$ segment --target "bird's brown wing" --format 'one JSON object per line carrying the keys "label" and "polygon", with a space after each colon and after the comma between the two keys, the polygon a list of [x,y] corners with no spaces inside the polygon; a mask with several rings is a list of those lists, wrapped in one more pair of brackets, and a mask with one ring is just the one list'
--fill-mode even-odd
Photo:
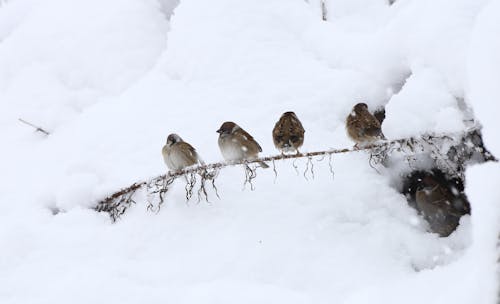
{"label": "bird's brown wing", "polygon": [[428,208],[432,208],[435,210],[440,209],[444,211],[447,215],[451,215],[457,217],[461,217],[462,215],[470,213],[468,202],[462,197],[458,196],[454,196],[451,191],[444,186],[438,185],[430,190],[424,191],[426,190],[417,191],[417,201],[427,204]]}
{"label": "bird's brown wing", "polygon": [[240,128],[238,131],[238,135],[244,140],[241,142],[245,142],[249,145],[255,145],[260,153],[261,151],[262,153],[262,149],[261,147],[251,135],[244,130]]}
{"label": "bird's brown wing", "polygon": [[[446,209],[449,214],[459,217],[467,213],[467,207],[464,203],[463,198],[456,196],[454,196],[450,190],[444,186],[437,186],[431,191],[430,198],[432,204],[441,206]],[[457,206],[457,202],[459,206],[461,207]]]}
{"label": "bird's brown wing", "polygon": [[278,136],[282,136],[280,137],[287,136],[285,137],[292,136],[296,136],[301,137],[303,136],[305,131],[300,121],[296,117],[290,116],[284,116],[280,118],[280,119],[276,124],[274,129],[273,130],[273,136],[277,137]]}
{"label": "bird's brown wing", "polygon": [[195,162],[199,162],[201,165],[205,165],[205,163],[199,154],[196,149],[189,144],[184,142],[186,144],[190,147],[190,151],[192,155],[194,155]]}
{"label": "bird's brown wing", "polygon": [[293,135],[302,136],[304,135],[305,131],[299,119],[295,117],[291,117],[289,121],[290,121],[290,127],[289,125],[290,130]]}
{"label": "bird's brown wing", "polygon": [[281,122],[281,118],[275,125],[272,132],[273,142],[276,147],[278,147],[281,145],[282,141],[282,137],[283,137],[282,133],[282,129],[280,124]]}
{"label": "bird's brown wing", "polygon": [[363,116],[364,133],[369,136],[376,137],[383,137],[380,124],[378,120],[372,115],[371,114],[367,114],[364,118]]}
{"label": "bird's brown wing", "polygon": [[276,123],[274,128],[273,131],[273,138],[278,138],[281,140],[285,135],[286,134],[289,127],[287,123],[288,121],[286,117],[281,117],[277,123]]}
{"label": "bird's brown wing", "polygon": [[189,143],[185,142],[179,142],[175,144],[177,145],[180,151],[184,152],[180,154],[183,159],[186,163],[195,164],[198,162],[198,155],[195,149]]}
{"label": "bird's brown wing", "polygon": [[275,125],[273,129],[273,137],[281,136],[282,130],[282,119],[280,119]]}
{"label": "bird's brown wing", "polygon": [[346,123],[346,128],[348,133],[350,137],[356,141],[359,141],[361,136],[363,136],[363,127],[359,116],[355,116],[351,114],[347,116]]}

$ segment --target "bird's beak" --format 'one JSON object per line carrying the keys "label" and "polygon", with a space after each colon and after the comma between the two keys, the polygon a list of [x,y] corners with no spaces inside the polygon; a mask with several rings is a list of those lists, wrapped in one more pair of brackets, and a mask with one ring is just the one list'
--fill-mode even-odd
{"label": "bird's beak", "polygon": [[219,128],[216,132],[220,134],[221,132],[222,134],[222,130],[220,129]]}

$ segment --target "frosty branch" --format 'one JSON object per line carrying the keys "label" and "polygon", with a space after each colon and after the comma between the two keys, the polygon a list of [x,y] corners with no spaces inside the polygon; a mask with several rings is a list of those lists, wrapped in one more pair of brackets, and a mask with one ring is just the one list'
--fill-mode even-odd
{"label": "frosty branch", "polygon": [[306,166],[302,176],[307,179],[308,172],[314,179],[314,169],[313,158],[328,159],[330,173],[334,174],[332,162],[332,155],[364,151],[368,151],[370,155],[369,162],[372,167],[379,164],[384,164],[388,156],[394,153],[403,154],[410,167],[417,154],[426,153],[434,160],[435,164],[450,175],[463,178],[465,166],[470,160],[480,158],[484,161],[496,160],[483,146],[481,136],[478,129],[472,129],[464,133],[456,134],[429,134],[416,138],[408,138],[379,142],[358,148],[332,149],[305,153],[269,156],[256,159],[236,162],[220,162],[192,167],[158,176],[146,181],[137,182],[126,188],[120,190],[100,201],[95,208],[99,212],[104,211],[109,213],[114,222],[134,203],[134,196],[137,191],[146,191],[147,199],[147,209],[158,212],[165,200],[165,196],[173,183],[177,178],[184,177],[186,183],[185,190],[187,202],[191,199],[196,189],[198,202],[203,199],[208,201],[207,184],[215,191],[215,195],[219,197],[215,181],[220,170],[229,166],[242,166],[245,171],[244,185],[249,185],[252,191],[254,188],[252,182],[257,176],[258,162],[271,162],[273,166],[273,173],[277,176],[275,161],[293,159],[293,167],[299,172],[294,160],[301,159],[307,159]]}

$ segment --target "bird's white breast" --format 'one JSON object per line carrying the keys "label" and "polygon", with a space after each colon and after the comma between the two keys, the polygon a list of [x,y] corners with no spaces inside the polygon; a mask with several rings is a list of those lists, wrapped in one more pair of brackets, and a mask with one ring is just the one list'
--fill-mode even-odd
{"label": "bird's white breast", "polygon": [[246,155],[246,152],[249,150],[244,146],[243,146],[235,139],[228,136],[224,137],[220,137],[219,140],[219,145],[221,152],[223,156],[226,161],[233,161],[245,159]]}

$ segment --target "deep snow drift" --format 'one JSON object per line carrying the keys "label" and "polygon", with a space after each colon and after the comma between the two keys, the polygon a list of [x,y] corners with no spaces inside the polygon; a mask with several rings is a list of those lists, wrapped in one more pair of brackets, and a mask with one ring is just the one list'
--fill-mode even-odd
{"label": "deep snow drift", "polygon": [[[446,239],[427,232],[425,224],[391,185],[391,179],[370,167],[365,152],[333,157],[335,176],[332,180],[327,161],[315,162],[315,179],[296,174],[291,162],[278,162],[276,182],[272,170],[259,171],[254,191],[242,190],[244,175],[240,167],[223,170],[217,180],[220,201],[211,192],[211,203],[185,202],[183,182],[177,181],[160,214],[148,212],[141,200],[113,225],[106,214],[89,209],[100,199],[117,189],[165,172],[160,150],[169,133],[176,132],[198,149],[206,163],[221,160],[215,131],[225,119],[236,121],[258,140],[265,155],[275,154],[270,131],[283,111],[294,110],[306,127],[304,151],[353,146],[345,134],[344,120],[354,103],[362,99],[373,109],[385,104],[388,117],[381,128],[389,139],[431,132],[455,132],[467,127],[467,116],[457,107],[456,98],[464,98],[484,127],[485,144],[496,156],[500,156],[498,89],[500,61],[499,25],[500,7],[494,0],[399,0],[390,7],[385,0],[327,0],[329,21],[322,22],[319,1],[285,0],[227,1],[182,0],[178,1],[136,0],[83,1],[71,0],[0,0],[0,133],[2,140],[0,187],[0,303],[466,303],[495,303],[497,286],[495,245],[499,228],[500,166],[494,162],[468,169],[466,189],[472,204],[472,216],[463,217],[458,230]],[[48,129],[52,135],[45,137],[17,121],[19,117]],[[302,171],[306,162],[296,162]]]}

